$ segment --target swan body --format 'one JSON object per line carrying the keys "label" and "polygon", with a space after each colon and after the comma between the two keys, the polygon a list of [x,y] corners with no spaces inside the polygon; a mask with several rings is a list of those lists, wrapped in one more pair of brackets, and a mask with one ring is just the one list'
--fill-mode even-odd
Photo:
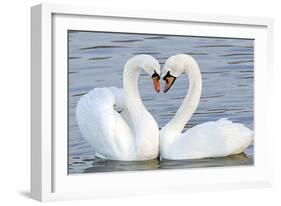
{"label": "swan body", "polygon": [[[97,157],[105,159],[127,161],[132,161],[153,159],[159,157],[159,129],[157,124],[153,117],[145,108],[140,98],[137,82],[140,72],[143,69],[152,76],[160,73],[160,67],[158,61],[149,55],[137,55],[129,60],[124,67],[123,76],[123,85],[124,89],[114,87],[100,88],[96,88],[80,98],[76,108],[76,118],[83,137],[92,147]],[[158,90],[157,77],[154,86]]]}
{"label": "swan body", "polygon": [[163,79],[166,80],[166,84],[164,92],[167,92],[178,76],[182,73],[186,73],[189,78],[190,85],[188,93],[179,109],[171,121],[162,128],[160,132],[160,152],[161,158],[178,160],[181,159],[194,159],[212,157],[222,157],[243,152],[253,141],[253,131],[239,123],[234,123],[226,119],[221,119],[217,121],[211,121],[197,125],[183,133],[182,132],[185,125],[189,120],[195,111],[199,103],[201,94],[202,84],[202,77],[198,66],[195,60],[191,56],[183,54],[170,57],[166,62],[163,69],[163,74],[166,74]]}

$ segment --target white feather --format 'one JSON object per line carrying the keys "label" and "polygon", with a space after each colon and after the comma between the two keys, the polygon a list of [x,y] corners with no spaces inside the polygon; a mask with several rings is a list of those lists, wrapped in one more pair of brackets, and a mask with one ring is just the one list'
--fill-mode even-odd
{"label": "white feather", "polygon": [[171,159],[194,159],[212,157],[222,157],[240,153],[244,151],[253,141],[253,132],[249,129],[238,123],[234,123],[225,119],[221,119],[216,121],[202,123],[189,129],[184,133],[180,134],[173,143],[166,147],[166,149],[161,154],[164,158]]}
{"label": "white feather", "polygon": [[95,88],[87,94],[80,98],[76,108],[76,116],[79,127],[82,134],[85,139],[93,148],[96,154],[96,156],[107,159],[128,159],[130,154],[130,144],[133,145],[132,138],[132,132],[128,126],[127,122],[123,118],[114,108],[114,104],[115,105],[120,108],[125,109],[123,94],[123,90],[116,88]]}

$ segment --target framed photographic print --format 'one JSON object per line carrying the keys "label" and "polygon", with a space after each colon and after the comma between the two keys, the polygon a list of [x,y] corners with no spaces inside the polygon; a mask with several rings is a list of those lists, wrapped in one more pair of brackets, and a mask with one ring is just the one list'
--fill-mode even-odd
{"label": "framed photographic print", "polygon": [[153,193],[158,192],[200,191],[204,190],[270,186],[272,178],[272,136],[268,133],[267,110],[270,106],[270,94],[265,90],[271,87],[272,53],[272,20],[267,18],[202,15],[179,13],[166,13],[139,11],[128,11],[49,4],[42,4],[31,8],[32,72],[32,110],[31,193],[33,198],[42,201],[88,198]]}

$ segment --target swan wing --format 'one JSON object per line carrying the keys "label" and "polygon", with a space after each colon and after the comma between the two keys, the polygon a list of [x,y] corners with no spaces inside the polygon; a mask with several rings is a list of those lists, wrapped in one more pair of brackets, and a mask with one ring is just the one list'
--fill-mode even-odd
{"label": "swan wing", "polygon": [[173,153],[169,155],[175,158],[173,159],[193,159],[211,157],[221,157],[241,153],[252,143],[253,139],[253,131],[249,129],[243,125],[238,123],[233,123],[232,121],[225,119],[221,119],[217,121],[208,122],[195,126],[184,133],[180,134],[177,138],[175,143],[171,149],[169,150]]}
{"label": "swan wing", "polygon": [[131,130],[135,130],[134,129],[129,112],[127,106],[125,102],[124,93],[123,89],[122,89],[115,87],[109,87],[108,89],[111,91],[115,98],[114,110],[118,112],[121,116],[123,119],[127,124]]}
{"label": "swan wing", "polygon": [[[123,90],[115,87],[110,87],[108,88],[96,88],[80,98],[76,108],[76,117],[81,133],[84,138],[93,148],[97,156],[106,159],[118,159],[120,160],[129,158],[132,154],[132,139],[132,131],[122,116],[121,113],[126,110],[126,107],[124,99]],[[126,118],[129,119],[127,114]]]}

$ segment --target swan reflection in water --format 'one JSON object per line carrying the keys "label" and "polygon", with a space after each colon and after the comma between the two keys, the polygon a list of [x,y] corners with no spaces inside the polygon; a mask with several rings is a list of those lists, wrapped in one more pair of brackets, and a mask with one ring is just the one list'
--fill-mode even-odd
{"label": "swan reflection in water", "polygon": [[[87,160],[92,163],[84,171],[84,173],[107,172],[116,171],[114,172],[123,171],[132,171],[166,169],[173,169],[196,168],[208,167],[231,166],[253,165],[253,158],[249,157],[244,153],[238,154],[220,158],[208,158],[188,160],[169,160],[161,159],[163,160],[156,159],[144,161],[118,161],[106,160],[98,158],[91,160]],[[80,161],[85,161],[84,159]]]}

